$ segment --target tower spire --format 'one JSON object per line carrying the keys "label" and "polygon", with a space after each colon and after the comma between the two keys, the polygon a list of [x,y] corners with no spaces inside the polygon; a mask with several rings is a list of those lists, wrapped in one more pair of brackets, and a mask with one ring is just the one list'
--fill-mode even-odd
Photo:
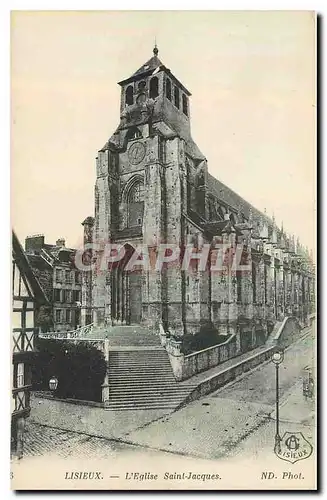
{"label": "tower spire", "polygon": [[153,52],[154,56],[158,57],[156,56],[158,56],[158,51],[159,53],[157,46],[157,41],[155,36],[155,40]]}

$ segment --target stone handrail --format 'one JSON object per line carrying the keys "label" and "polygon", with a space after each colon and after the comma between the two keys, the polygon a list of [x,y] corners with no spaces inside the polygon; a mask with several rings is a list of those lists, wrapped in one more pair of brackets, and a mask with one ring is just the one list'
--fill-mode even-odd
{"label": "stone handrail", "polygon": [[57,339],[72,339],[76,338],[81,339],[82,335],[87,335],[93,329],[94,323],[78,328],[74,330],[63,332],[40,333],[39,332],[39,336],[40,338]]}
{"label": "stone handrail", "polygon": [[283,347],[287,346],[294,342],[298,337],[300,332],[303,328],[298,318],[291,316],[286,316],[281,323],[277,323],[270,336],[266,343],[267,346],[275,345],[279,345]]}
{"label": "stone handrail", "polygon": [[236,335],[234,334],[229,337],[224,343],[209,347],[205,349],[186,355],[182,354],[182,341],[177,340],[173,337],[173,333],[165,332],[162,324],[159,324],[159,334],[162,346],[165,348],[169,356],[170,361],[175,378],[179,381],[187,379],[199,373],[209,369],[235,356],[236,356]]}

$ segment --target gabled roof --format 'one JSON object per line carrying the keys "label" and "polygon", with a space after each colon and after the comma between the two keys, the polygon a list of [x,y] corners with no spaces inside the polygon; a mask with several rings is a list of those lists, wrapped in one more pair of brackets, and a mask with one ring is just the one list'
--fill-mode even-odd
{"label": "gabled roof", "polygon": [[41,304],[48,304],[49,302],[44,291],[34,273],[31,266],[17,237],[14,231],[12,231],[12,251],[14,260],[17,265],[19,269],[26,277],[31,287],[34,294],[36,300]]}

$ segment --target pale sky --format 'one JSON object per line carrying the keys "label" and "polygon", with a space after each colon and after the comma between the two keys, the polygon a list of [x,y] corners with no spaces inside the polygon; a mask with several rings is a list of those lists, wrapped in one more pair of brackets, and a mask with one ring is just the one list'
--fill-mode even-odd
{"label": "pale sky", "polygon": [[274,215],[279,226],[283,220],[285,230],[300,237],[301,243],[315,248],[315,67],[314,16],[310,12],[173,11],[114,11],[58,12],[15,12],[12,17],[12,223],[22,243],[28,234],[45,233],[47,243],[53,243],[60,237],[65,237],[68,246],[77,247],[81,245],[83,233],[81,223],[87,216],[94,214],[95,157],[119,124],[120,88],[116,82],[128,77],[150,58],[156,36],[161,60],[192,93],[190,104],[192,136],[207,159],[210,172],[260,210]]}

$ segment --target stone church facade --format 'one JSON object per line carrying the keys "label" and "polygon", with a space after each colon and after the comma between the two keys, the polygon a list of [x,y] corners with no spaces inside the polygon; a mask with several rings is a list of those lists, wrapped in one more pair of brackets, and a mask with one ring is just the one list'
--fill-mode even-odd
{"label": "stone church facade", "polygon": [[[314,301],[314,270],[307,251],[264,213],[260,212],[209,173],[206,158],[192,138],[190,123],[190,92],[158,58],[158,50],[155,46],[152,57],[130,77],[120,82],[121,92],[120,121],[118,128],[99,152],[96,160],[95,217],[88,217],[83,221],[85,253],[93,264],[92,271],[83,272],[82,295],[82,324],[94,323],[97,327],[119,324],[141,324],[156,332],[159,324],[178,335],[199,332],[200,325],[213,324],[221,334],[236,333],[239,350],[246,350],[264,342],[277,321],[291,315],[306,323]],[[155,255],[162,244],[178,246],[181,256],[190,246],[200,253],[209,250],[207,264],[204,270],[199,270],[198,259],[187,269],[183,269],[179,260],[161,268],[146,269],[141,265],[137,271],[129,271],[127,265],[134,252],[141,247]],[[218,257],[215,248],[220,245],[234,249],[241,246],[247,270],[243,272],[227,264],[223,272],[214,270],[213,261]],[[124,258],[110,268],[101,269],[95,263],[103,253],[106,243],[124,246]]]}

